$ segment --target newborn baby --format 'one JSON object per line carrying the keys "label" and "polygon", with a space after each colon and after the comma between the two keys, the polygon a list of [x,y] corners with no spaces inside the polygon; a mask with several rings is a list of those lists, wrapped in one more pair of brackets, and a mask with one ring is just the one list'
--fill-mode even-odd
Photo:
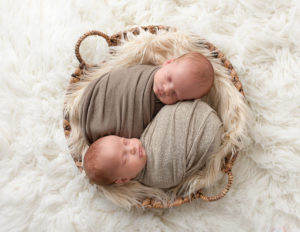
{"label": "newborn baby", "polygon": [[137,176],[137,175],[144,167],[146,163],[147,159],[147,155],[145,150],[140,140],[136,138],[129,139],[113,135],[109,135],[99,139],[90,146],[85,155],[84,160],[84,169],[88,177],[94,182],[101,185],[106,184],[119,183],[123,183],[127,182]]}
{"label": "newborn baby", "polygon": [[91,145],[87,151],[84,158],[84,169],[88,177],[94,182],[101,185],[116,183],[125,183],[133,179],[145,185],[160,188],[169,188],[177,185],[187,176],[204,167],[205,163],[209,156],[217,150],[221,144],[221,137],[223,133],[223,126],[215,111],[205,103],[199,100],[180,102],[175,105],[170,105],[164,106],[154,119],[147,127],[143,133],[140,140],[134,138],[130,139],[112,135],[101,138]]}
{"label": "newborn baby", "polygon": [[153,91],[160,101],[166,104],[174,104],[181,100],[188,100],[197,99],[207,94],[213,84],[214,78],[214,72],[213,68],[211,64],[207,59],[207,58],[199,53],[187,53],[175,59],[168,60],[164,63],[162,68],[158,69],[154,77]]}
{"label": "newborn baby", "polygon": [[213,84],[214,78],[214,73],[212,65],[204,56],[199,53],[188,53],[180,57],[166,61],[162,66],[144,65],[136,65],[129,67],[122,67],[105,74],[91,82],[87,87],[80,102],[80,108],[79,112],[80,126],[86,141],[89,145],[96,141],[97,139],[107,135],[117,135],[128,138],[139,138],[146,127],[154,117],[164,104],[173,104],[179,101],[184,100],[197,99],[208,93]]}

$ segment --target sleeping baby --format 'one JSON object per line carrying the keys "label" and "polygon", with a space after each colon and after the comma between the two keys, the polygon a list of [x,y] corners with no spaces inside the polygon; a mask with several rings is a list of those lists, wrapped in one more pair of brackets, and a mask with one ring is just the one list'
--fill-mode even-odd
{"label": "sleeping baby", "polygon": [[177,185],[187,176],[203,168],[209,156],[218,150],[221,144],[221,137],[224,131],[222,123],[215,112],[210,106],[199,99],[192,101],[185,101],[172,105],[167,105],[163,107],[142,134],[140,140],[135,138],[130,139],[113,135],[107,136],[99,139],[89,147],[85,155],[83,164],[85,172],[91,181],[97,184],[104,185],[115,183],[125,183],[131,180],[136,180],[145,185],[164,189],[173,187]]}
{"label": "sleeping baby", "polygon": [[166,61],[162,66],[144,65],[136,65],[129,67],[124,67],[113,70],[92,81],[85,90],[83,96],[80,101],[80,108],[79,112],[80,126],[86,141],[89,146],[99,138],[108,135],[116,135],[128,138],[139,138],[146,127],[162,107],[166,104],[173,104],[182,100],[198,99],[208,93],[214,82],[214,70],[207,58],[199,53],[194,52],[185,54],[177,58]]}

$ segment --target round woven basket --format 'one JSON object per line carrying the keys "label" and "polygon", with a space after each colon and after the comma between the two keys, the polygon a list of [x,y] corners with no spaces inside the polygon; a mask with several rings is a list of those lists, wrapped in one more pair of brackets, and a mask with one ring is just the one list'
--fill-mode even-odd
{"label": "round woven basket", "polygon": [[[71,76],[70,85],[77,82],[81,80],[83,72],[87,69],[98,66],[86,63],[80,54],[80,46],[82,42],[86,37],[94,35],[100,36],[104,38],[109,46],[115,46],[120,45],[121,38],[127,40],[127,33],[129,32],[137,36],[140,34],[140,30],[148,31],[153,34],[155,34],[160,30],[169,31],[170,27],[166,26],[158,25],[160,26],[149,25],[151,26],[135,27],[128,30],[117,33],[111,36],[109,36],[102,32],[98,31],[90,31],[82,35],[77,42],[75,48],[75,54],[79,62],[79,66]],[[229,154],[225,157],[224,164],[221,170],[228,175],[228,182],[224,189],[218,194],[214,196],[207,196],[203,195],[202,191],[198,190],[195,194],[189,196],[183,197],[179,197],[172,203],[168,202],[165,204],[167,208],[178,206],[196,199],[200,198],[206,201],[215,201],[220,199],[226,195],[232,185],[233,181],[232,169],[234,162],[237,158],[238,152],[233,154]],[[244,96],[243,88],[235,70],[232,65],[222,52],[217,49],[212,43],[206,42],[205,47],[211,51],[215,58],[219,58],[224,67],[228,69],[231,77],[231,80],[238,91]],[[141,203],[142,207],[149,208],[165,208],[162,202],[150,198],[146,198]],[[63,122],[65,137],[69,136],[71,129],[71,127],[66,114]],[[82,172],[82,161],[74,159],[76,165]]]}

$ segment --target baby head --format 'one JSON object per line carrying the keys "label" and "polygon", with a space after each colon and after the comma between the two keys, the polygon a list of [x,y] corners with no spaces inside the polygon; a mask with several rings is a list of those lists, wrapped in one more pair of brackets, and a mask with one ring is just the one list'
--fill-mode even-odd
{"label": "baby head", "polygon": [[212,65],[208,59],[204,56],[197,52],[193,52],[191,53],[187,53],[177,58],[166,61],[160,69],[155,73],[154,78],[153,90],[158,99],[165,104],[173,104],[181,100],[187,100],[196,99],[200,98],[208,93],[212,86],[214,81],[214,71]]}
{"label": "baby head", "polygon": [[86,173],[90,180],[97,184],[102,185],[106,185],[116,183],[125,183],[136,177],[140,171],[144,168],[147,160],[147,156],[142,144],[140,140],[135,138],[129,139],[117,136],[112,135],[101,138],[97,140],[90,146],[85,155],[83,165],[84,163],[84,169]]}

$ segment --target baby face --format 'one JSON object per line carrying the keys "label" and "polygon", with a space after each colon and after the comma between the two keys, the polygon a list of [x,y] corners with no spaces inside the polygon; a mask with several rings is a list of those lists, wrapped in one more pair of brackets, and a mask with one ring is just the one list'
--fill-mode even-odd
{"label": "baby face", "polygon": [[198,77],[195,74],[195,67],[191,63],[187,61],[175,62],[175,59],[172,59],[164,63],[163,67],[158,70],[155,75],[154,78],[153,90],[159,100],[165,104],[174,104],[178,101],[183,100],[188,100],[200,98],[204,94],[199,83]]}
{"label": "baby face", "polygon": [[138,173],[143,169],[145,165],[147,160],[147,156],[142,144],[139,139],[134,138],[130,139],[112,135],[107,137],[106,141],[102,144],[103,148],[103,154],[105,154],[106,158],[103,157],[102,162],[106,162],[109,167],[114,169],[115,178],[117,183],[123,183],[127,182],[137,176]]}

